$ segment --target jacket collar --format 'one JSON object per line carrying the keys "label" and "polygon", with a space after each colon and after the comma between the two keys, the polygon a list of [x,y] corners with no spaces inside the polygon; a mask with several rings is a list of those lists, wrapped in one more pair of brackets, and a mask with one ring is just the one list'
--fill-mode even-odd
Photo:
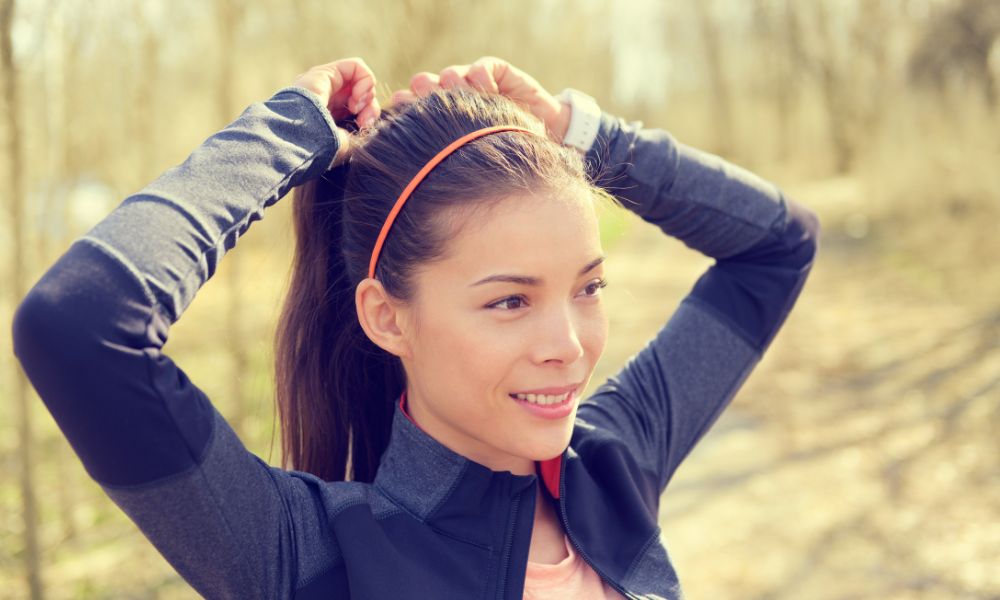
{"label": "jacket collar", "polygon": [[380,461],[373,485],[381,489],[406,509],[422,520],[466,516],[455,513],[478,514],[478,507],[491,503],[498,495],[509,499],[520,493],[539,477],[554,498],[558,498],[560,465],[563,455],[536,462],[536,475],[515,475],[508,471],[495,471],[448,448],[427,433],[410,417],[405,408],[406,394],[404,390],[394,408],[390,441]]}

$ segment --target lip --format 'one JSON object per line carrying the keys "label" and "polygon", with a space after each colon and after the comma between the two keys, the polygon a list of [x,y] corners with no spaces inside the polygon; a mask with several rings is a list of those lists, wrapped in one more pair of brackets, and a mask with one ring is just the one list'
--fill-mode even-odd
{"label": "lip", "polygon": [[551,387],[522,391],[510,392],[513,394],[560,395],[577,389],[583,382],[557,387]]}

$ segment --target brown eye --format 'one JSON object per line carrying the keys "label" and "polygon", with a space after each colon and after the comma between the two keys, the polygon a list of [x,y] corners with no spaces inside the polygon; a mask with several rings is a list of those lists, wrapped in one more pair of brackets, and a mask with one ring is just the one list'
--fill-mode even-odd
{"label": "brown eye", "polygon": [[506,308],[501,310],[514,310],[518,308],[522,308],[524,302],[523,297],[519,296],[511,296],[500,300],[487,306],[486,308],[493,309],[499,308],[506,303],[512,302],[519,303],[512,308]]}
{"label": "brown eye", "polygon": [[591,292],[586,295],[594,297],[598,295],[598,291],[603,288],[607,286],[607,280],[603,278],[599,280],[591,283],[587,285],[585,289],[589,292]]}

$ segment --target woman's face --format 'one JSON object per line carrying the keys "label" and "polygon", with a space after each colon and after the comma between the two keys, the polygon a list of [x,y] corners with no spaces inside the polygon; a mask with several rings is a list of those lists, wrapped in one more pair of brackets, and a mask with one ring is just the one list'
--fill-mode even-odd
{"label": "woman's face", "polygon": [[[407,375],[407,411],[424,431],[451,449],[496,471],[508,470],[516,474],[534,474],[534,462],[559,455],[569,443],[579,400],[606,343],[608,324],[601,297],[603,270],[598,221],[592,197],[587,191],[566,190],[556,195],[515,196],[469,218],[450,242],[446,259],[424,266],[416,276],[416,295],[403,314],[409,355],[402,359]],[[546,419],[510,396],[514,393],[571,385],[576,385],[566,415]],[[508,281],[496,276],[515,276],[530,281]]]}

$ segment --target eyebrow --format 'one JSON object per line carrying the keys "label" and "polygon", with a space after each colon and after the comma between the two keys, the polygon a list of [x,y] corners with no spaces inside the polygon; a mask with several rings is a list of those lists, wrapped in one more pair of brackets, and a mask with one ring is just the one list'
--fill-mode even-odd
{"label": "eyebrow", "polygon": [[[506,274],[495,274],[484,278],[474,283],[470,284],[471,287],[494,282],[503,282],[512,283],[530,286],[538,286],[543,282],[540,278],[529,276]],[[588,263],[579,271],[578,276],[582,276],[595,268],[599,265],[606,259],[606,255],[602,255]]]}

